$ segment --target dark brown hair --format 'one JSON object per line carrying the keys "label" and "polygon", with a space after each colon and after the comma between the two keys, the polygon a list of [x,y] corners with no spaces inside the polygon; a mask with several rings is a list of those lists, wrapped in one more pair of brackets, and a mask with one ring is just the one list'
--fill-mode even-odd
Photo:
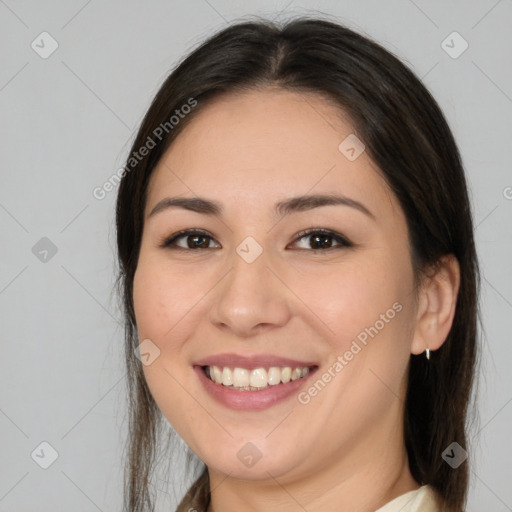
{"label": "dark brown hair", "polygon": [[[128,160],[143,146],[152,146],[147,155],[128,164],[119,189],[117,201],[117,241],[120,270],[118,281],[123,300],[126,322],[126,357],[130,415],[125,478],[125,511],[138,512],[153,510],[149,487],[160,431],[161,414],[147,386],[140,361],[134,355],[137,339],[133,300],[133,281],[139,254],[148,181],[155,166],[175,138],[214,97],[238,91],[271,86],[291,91],[316,93],[331,100],[348,114],[359,137],[400,203],[408,223],[411,252],[416,278],[446,255],[454,254],[460,264],[461,280],[454,321],[445,343],[427,359],[411,355],[404,421],[405,441],[412,475],[421,484],[430,484],[442,498],[442,509],[451,512],[462,512],[466,500],[468,484],[468,460],[453,470],[440,455],[454,441],[467,448],[466,425],[476,363],[479,276],[470,205],[462,162],[453,135],[437,103],[420,81],[400,60],[372,40],[334,22],[300,17],[281,26],[265,20],[237,23],[216,34],[196,49],[177,66],[160,88],[140,126]],[[192,100],[198,104],[174,126],[169,125],[170,116]],[[191,492],[207,492],[208,476],[206,467]],[[167,130],[154,131],[167,122]]]}

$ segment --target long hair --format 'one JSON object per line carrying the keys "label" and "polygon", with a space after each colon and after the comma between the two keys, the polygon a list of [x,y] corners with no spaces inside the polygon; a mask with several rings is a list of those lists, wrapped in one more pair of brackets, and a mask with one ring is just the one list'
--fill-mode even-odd
{"label": "long hair", "polygon": [[[399,201],[407,220],[413,266],[418,282],[422,272],[439,262],[443,255],[454,254],[460,265],[461,279],[453,324],[445,342],[429,359],[411,355],[404,418],[404,436],[412,475],[421,484],[430,484],[441,498],[443,510],[457,512],[463,510],[467,495],[469,470],[467,460],[455,470],[443,460],[442,453],[453,441],[467,448],[467,419],[477,359],[477,334],[479,273],[474,241],[472,215],[461,157],[451,131],[437,103],[414,73],[397,58],[372,40],[334,22],[309,18],[297,18],[281,26],[265,20],[248,21],[232,25],[216,34],[190,53],[171,73],[158,91],[143,120],[132,147],[119,188],[116,209],[117,243],[120,269],[118,279],[126,320],[126,360],[129,389],[129,432],[125,471],[125,509],[129,512],[154,510],[148,484],[154,463],[155,447],[159,441],[160,412],[146,384],[140,361],[135,357],[136,329],[133,301],[133,281],[140,248],[148,179],[163,154],[185,126],[215,97],[233,92],[271,86],[291,91],[316,93],[332,101],[347,113],[366,149]],[[208,474],[205,468],[189,494],[207,488]],[[142,158],[137,152],[144,146],[152,148]],[[188,113],[176,122],[176,110]]]}

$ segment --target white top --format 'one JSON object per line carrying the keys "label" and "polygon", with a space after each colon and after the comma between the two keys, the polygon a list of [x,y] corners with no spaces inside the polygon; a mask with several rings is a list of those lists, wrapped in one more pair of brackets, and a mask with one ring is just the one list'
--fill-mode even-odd
{"label": "white top", "polygon": [[422,485],[419,489],[407,492],[396,498],[374,512],[439,512],[435,502],[433,489],[427,485]]}

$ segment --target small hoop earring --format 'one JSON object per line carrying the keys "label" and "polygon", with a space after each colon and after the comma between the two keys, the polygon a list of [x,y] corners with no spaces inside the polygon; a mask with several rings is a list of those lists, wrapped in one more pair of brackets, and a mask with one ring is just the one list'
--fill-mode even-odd
{"label": "small hoop earring", "polygon": [[426,359],[429,360],[430,358],[430,349],[428,348],[427,347],[425,351]]}

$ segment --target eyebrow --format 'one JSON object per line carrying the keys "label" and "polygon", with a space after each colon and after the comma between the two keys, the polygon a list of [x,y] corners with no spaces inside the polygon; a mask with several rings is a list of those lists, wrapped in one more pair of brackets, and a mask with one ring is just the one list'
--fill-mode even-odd
{"label": "eyebrow", "polygon": [[[365,206],[361,203],[345,196],[332,194],[317,194],[315,195],[306,195],[295,197],[276,203],[274,208],[276,213],[282,217],[290,213],[307,211],[319,207],[333,205],[339,205],[351,207],[363,213],[374,220],[376,220],[375,215]],[[185,197],[166,197],[157,203],[148,215],[148,218],[170,208],[176,207],[203,214],[221,217],[223,213],[223,206],[219,202],[200,197],[187,198]]]}

